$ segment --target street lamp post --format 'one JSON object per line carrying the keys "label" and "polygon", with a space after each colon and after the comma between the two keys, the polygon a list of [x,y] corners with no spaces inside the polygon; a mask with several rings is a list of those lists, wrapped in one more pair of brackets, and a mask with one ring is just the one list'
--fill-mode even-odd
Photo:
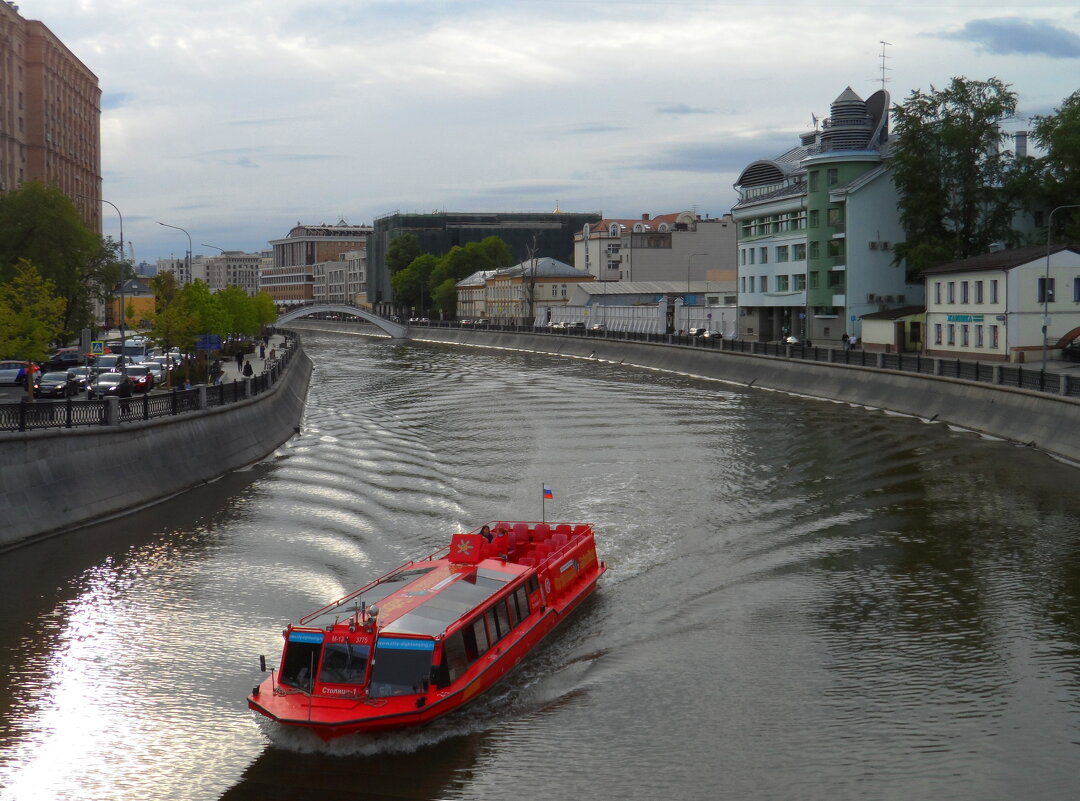
{"label": "street lamp post", "polygon": [[1050,291],[1050,256],[1052,225],[1053,215],[1058,211],[1066,209],[1075,209],[1080,208],[1080,203],[1071,205],[1064,205],[1056,207],[1050,211],[1047,221],[1047,236],[1045,273],[1043,289],[1043,309],[1042,332],[1043,338],[1042,369],[1045,373],[1048,357],[1048,325],[1049,321],[1048,310],[1048,303]]}
{"label": "street lamp post", "polygon": [[178,226],[168,224],[158,221],[160,225],[182,231],[187,237],[189,241],[189,246],[185,260],[187,276],[190,280],[192,271],[191,261],[193,248],[190,233],[185,229]]}
{"label": "street lamp post", "polygon": [[[121,268],[119,285],[120,289],[120,326],[121,354],[124,352],[123,344],[125,340],[125,334],[124,321],[126,316],[124,292],[124,285],[126,278],[126,265],[124,253],[123,219],[122,214],[116,205],[110,201],[100,198],[99,201],[109,205],[115,210],[118,215],[119,221],[119,239],[120,261]],[[94,198],[82,194],[78,194],[79,197],[93,200]]]}
{"label": "street lamp post", "polygon": [[689,333],[690,327],[689,294],[690,296],[690,274],[692,259],[699,256],[708,256],[708,253],[693,253],[688,256],[687,263],[687,296],[684,302],[684,307],[686,311],[686,332]]}

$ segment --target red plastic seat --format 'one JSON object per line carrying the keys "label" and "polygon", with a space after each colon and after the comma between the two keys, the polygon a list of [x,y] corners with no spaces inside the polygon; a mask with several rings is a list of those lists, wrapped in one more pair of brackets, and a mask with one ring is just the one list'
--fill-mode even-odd
{"label": "red plastic seat", "polygon": [[550,543],[553,549],[557,550],[566,545],[569,541],[569,537],[567,533],[557,532],[550,537]]}
{"label": "red plastic seat", "polygon": [[545,523],[537,523],[533,529],[531,537],[534,542],[538,542],[546,540],[550,535],[551,530],[549,525]]}
{"label": "red plastic seat", "polygon": [[563,534],[569,537],[572,532],[572,527],[568,524],[558,524],[554,530],[556,534]]}

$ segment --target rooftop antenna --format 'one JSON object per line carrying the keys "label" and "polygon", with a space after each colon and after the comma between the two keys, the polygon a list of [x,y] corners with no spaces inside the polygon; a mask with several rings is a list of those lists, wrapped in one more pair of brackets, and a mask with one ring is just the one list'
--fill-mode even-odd
{"label": "rooftop antenna", "polygon": [[886,54],[885,48],[892,44],[882,40],[878,41],[882,45],[880,58],[881,62],[881,88],[884,92],[886,83],[892,80],[886,76],[886,72],[892,69],[886,67],[886,60],[889,58]]}

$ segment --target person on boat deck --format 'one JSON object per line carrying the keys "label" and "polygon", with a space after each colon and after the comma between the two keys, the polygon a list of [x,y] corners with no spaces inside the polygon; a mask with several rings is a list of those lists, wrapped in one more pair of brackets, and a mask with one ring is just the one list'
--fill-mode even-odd
{"label": "person on boat deck", "polygon": [[483,536],[488,543],[492,542],[493,536],[488,525],[483,525],[479,533]]}

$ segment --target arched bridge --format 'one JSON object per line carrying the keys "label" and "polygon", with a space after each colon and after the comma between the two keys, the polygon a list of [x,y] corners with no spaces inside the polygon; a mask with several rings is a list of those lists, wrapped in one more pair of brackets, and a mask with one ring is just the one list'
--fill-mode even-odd
{"label": "arched bridge", "polygon": [[406,338],[408,334],[408,326],[379,316],[368,310],[345,304],[318,304],[297,307],[281,315],[276,321],[276,325],[281,325],[317,313],[332,313],[349,315],[360,318],[375,325],[394,338]]}

